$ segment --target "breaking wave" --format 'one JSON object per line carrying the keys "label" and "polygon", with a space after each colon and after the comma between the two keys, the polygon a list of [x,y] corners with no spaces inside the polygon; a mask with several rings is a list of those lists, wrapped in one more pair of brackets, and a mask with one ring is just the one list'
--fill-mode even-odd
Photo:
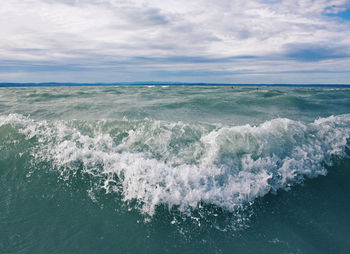
{"label": "breaking wave", "polygon": [[139,210],[146,215],[153,216],[158,205],[164,205],[171,209],[176,209],[183,213],[189,213],[205,204],[214,205],[230,212],[244,207],[270,192],[274,193],[279,190],[287,190],[293,185],[302,182],[305,177],[311,178],[327,174],[326,165],[331,166],[334,159],[344,157],[349,149],[350,127],[350,114],[318,119],[310,124],[283,118],[274,119],[255,126],[246,125],[240,126],[228,126],[199,123],[168,122],[145,119],[141,121],[130,121],[126,119],[119,121],[40,121],[16,114],[0,116],[0,135],[5,135],[8,127],[18,133],[18,138],[24,139],[32,144],[27,152],[31,154],[33,162],[50,162],[53,169],[58,171],[63,179],[76,178],[78,170],[90,176],[95,182],[90,192],[103,190],[107,193],[120,193],[125,202],[136,202]]}

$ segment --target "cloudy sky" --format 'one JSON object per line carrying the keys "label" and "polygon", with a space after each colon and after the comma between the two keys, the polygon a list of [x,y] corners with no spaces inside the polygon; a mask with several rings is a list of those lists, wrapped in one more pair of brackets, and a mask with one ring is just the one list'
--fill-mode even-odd
{"label": "cloudy sky", "polygon": [[157,81],[248,83],[341,83],[350,84],[350,0],[173,0],[0,0],[0,82],[112,82]]}

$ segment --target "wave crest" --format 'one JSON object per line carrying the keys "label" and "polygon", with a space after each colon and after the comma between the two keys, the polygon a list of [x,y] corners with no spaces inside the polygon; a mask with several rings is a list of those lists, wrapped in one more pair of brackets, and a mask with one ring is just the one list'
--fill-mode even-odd
{"label": "wave crest", "polygon": [[350,136],[350,114],[318,119],[312,123],[304,123],[287,119],[274,119],[257,126],[220,126],[196,123],[166,122],[149,120],[135,121],[98,121],[94,122],[74,121],[37,121],[20,115],[13,114],[6,116],[0,116],[0,126],[11,125],[28,140],[35,140],[36,144],[31,152],[35,161],[50,161],[63,177],[70,177],[80,170],[94,178],[96,191],[104,188],[106,192],[120,192],[126,202],[137,201],[139,209],[144,213],[152,216],[157,206],[161,204],[167,205],[169,209],[176,208],[186,213],[198,208],[202,203],[213,204],[229,211],[233,211],[252,202],[257,198],[280,189],[288,190],[291,185],[302,182],[305,177],[314,177],[327,174],[324,165],[331,165],[333,156],[346,156],[345,150],[349,147],[348,140]]}

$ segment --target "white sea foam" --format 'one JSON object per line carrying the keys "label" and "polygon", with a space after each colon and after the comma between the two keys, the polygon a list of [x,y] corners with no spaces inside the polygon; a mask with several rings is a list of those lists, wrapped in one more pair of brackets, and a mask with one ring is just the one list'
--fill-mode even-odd
{"label": "white sea foam", "polygon": [[333,156],[344,156],[350,134],[350,115],[333,116],[319,119],[309,124],[287,119],[275,119],[256,126],[213,126],[202,124],[175,123],[147,120],[139,121],[101,122],[87,123],[56,121],[36,121],[27,117],[12,114],[0,117],[0,126],[10,124],[28,139],[34,139],[38,144],[33,151],[33,157],[37,160],[51,161],[56,169],[60,171],[63,177],[72,177],[82,167],[83,172],[92,176],[96,181],[96,188],[103,188],[108,192],[120,192],[126,202],[137,200],[140,211],[153,216],[156,206],[163,204],[187,213],[199,207],[201,203],[212,204],[231,211],[241,207],[270,192],[275,192],[280,189],[288,190],[291,185],[301,182],[305,177],[314,177],[327,174],[324,164],[331,165]]}

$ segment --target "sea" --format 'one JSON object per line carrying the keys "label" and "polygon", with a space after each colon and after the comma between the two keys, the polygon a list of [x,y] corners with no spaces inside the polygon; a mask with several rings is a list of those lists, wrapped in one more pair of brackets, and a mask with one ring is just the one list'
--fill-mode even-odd
{"label": "sea", "polygon": [[350,253],[350,86],[234,86],[157,84],[72,86],[20,84],[0,88],[0,254],[31,253],[35,254],[156,253],[312,254]]}

